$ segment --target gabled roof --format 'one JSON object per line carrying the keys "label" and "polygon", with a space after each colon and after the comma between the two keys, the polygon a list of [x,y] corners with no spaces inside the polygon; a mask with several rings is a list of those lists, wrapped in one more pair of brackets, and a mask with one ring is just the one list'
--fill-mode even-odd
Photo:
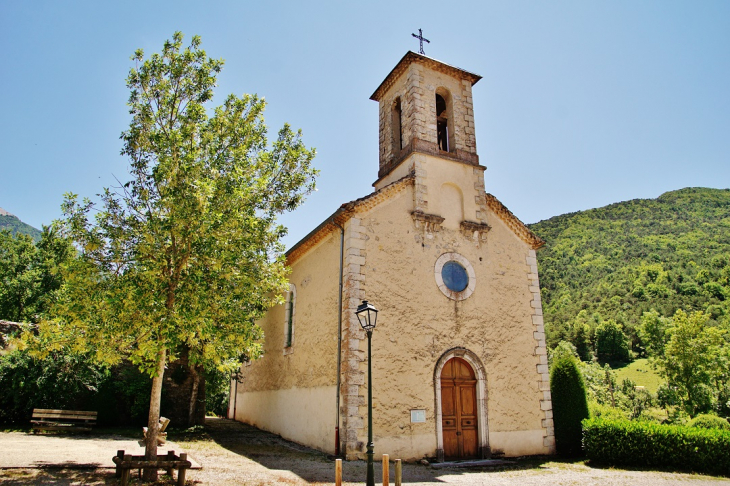
{"label": "gabled roof", "polygon": [[415,178],[415,174],[411,172],[404,177],[366,196],[343,204],[329,217],[287,251],[286,254],[287,263],[290,265],[308,250],[321,241],[336,229],[337,225],[341,226],[355,214],[370,209],[389,197],[402,190],[406,187],[414,184]]}
{"label": "gabled roof", "polygon": [[385,92],[391,87],[401,74],[405,72],[409,65],[415,62],[420,63],[434,70],[454,77],[469,80],[473,86],[481,79],[481,76],[453,66],[423,55],[419,54],[409,50],[392,70],[372,95],[370,99],[378,102]]}
{"label": "gabled roof", "polygon": [[487,205],[513,232],[533,249],[537,249],[545,245],[545,241],[536,235],[492,194],[486,193],[486,201]]}
{"label": "gabled roof", "polygon": [[[287,263],[290,265],[310,249],[324,239],[339,226],[343,226],[345,222],[358,213],[370,210],[386,199],[401,191],[406,187],[414,184],[416,175],[412,172],[406,176],[366,196],[343,204],[330,216],[286,252]],[[533,249],[538,249],[546,243],[536,235],[494,196],[486,193],[486,204],[516,235]]]}

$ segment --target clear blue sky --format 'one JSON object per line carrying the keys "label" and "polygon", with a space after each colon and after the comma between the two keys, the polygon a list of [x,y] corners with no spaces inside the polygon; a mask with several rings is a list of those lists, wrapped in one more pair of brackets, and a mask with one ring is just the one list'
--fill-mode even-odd
{"label": "clear blue sky", "polygon": [[370,193],[378,165],[378,106],[368,98],[406,51],[419,49],[411,34],[421,27],[428,40],[426,55],[484,76],[474,89],[477,147],[485,172],[486,188],[526,223],[633,198],[654,198],[667,191],[690,186],[730,187],[730,1],[440,1],[314,2],[292,1],[169,2],[31,1],[0,0],[0,43],[3,47],[0,128],[0,206],[37,228],[59,217],[64,192],[91,196],[127,177],[119,135],[128,125],[126,77],[135,48],[156,53],[175,30],[201,35],[207,54],[227,60],[215,98],[220,104],[228,93],[257,93],[268,100],[267,121],[273,135],[285,121],[303,130],[305,143],[318,149],[316,165],[321,171],[317,191],[294,215],[283,218],[291,230],[286,242],[289,247],[343,203]]}

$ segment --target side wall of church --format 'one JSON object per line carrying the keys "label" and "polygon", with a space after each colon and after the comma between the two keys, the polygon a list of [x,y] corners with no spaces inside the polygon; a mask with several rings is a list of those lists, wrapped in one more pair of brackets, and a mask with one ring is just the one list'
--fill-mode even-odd
{"label": "side wall of church", "polygon": [[278,434],[287,439],[333,453],[335,441],[336,404],[337,314],[338,301],[339,234],[335,231],[293,264],[289,282],[295,286],[292,345],[286,348],[287,305],[277,305],[258,323],[265,334],[263,357],[242,367],[243,379],[238,385],[234,404],[232,399],[229,412],[232,416],[235,405],[235,419]]}
{"label": "side wall of church", "polygon": [[[536,253],[473,195],[484,192],[475,189],[482,179],[473,167],[455,168],[450,174],[429,171],[426,159],[422,159],[421,174],[413,188],[400,194],[393,200],[358,216],[366,241],[367,260],[361,269],[364,294],[380,311],[372,345],[373,354],[374,440],[377,454],[388,453],[392,458],[413,459],[436,456],[437,446],[436,400],[434,382],[435,366],[440,357],[453,348],[466,348],[477,356],[485,369],[488,442],[492,452],[502,451],[509,456],[551,453],[552,427],[545,412],[550,396],[544,389],[544,334],[540,351],[535,318],[539,297],[535,305],[536,271],[533,279],[531,263]],[[461,301],[451,300],[439,290],[435,277],[435,261],[446,252],[456,252],[466,258],[474,270],[476,280],[473,295]],[[436,205],[442,183],[451,180],[471,201],[462,205],[461,212],[446,207],[442,198]],[[466,236],[452,218],[487,219],[491,227],[485,238]],[[436,212],[446,219],[441,225],[416,225],[410,213],[419,201],[427,212]],[[410,423],[413,409],[426,411],[426,423]],[[358,412],[366,421],[367,405],[362,402]],[[364,426],[358,433],[361,443],[366,441],[367,431]],[[363,456],[352,448],[347,448],[349,457]],[[360,352],[366,352],[367,340],[359,341]],[[367,389],[363,383],[358,394],[366,397]],[[367,363],[363,361],[360,366],[365,372]]]}

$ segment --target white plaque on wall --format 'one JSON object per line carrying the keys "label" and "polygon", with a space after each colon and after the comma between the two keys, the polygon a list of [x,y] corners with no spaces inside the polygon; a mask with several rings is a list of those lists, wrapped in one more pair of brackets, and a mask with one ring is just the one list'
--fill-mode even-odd
{"label": "white plaque on wall", "polygon": [[426,411],[422,409],[413,409],[415,410],[411,410],[411,423],[425,423],[426,421]]}

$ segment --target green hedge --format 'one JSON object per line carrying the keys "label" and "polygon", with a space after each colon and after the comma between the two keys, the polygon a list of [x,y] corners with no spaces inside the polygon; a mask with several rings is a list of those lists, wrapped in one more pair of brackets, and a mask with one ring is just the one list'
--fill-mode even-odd
{"label": "green hedge", "polygon": [[679,426],[673,426],[626,420],[616,421],[597,419],[585,419],[583,423],[583,447],[588,459],[602,464],[648,467],[667,467],[685,469],[712,474],[730,475],[730,431]]}

